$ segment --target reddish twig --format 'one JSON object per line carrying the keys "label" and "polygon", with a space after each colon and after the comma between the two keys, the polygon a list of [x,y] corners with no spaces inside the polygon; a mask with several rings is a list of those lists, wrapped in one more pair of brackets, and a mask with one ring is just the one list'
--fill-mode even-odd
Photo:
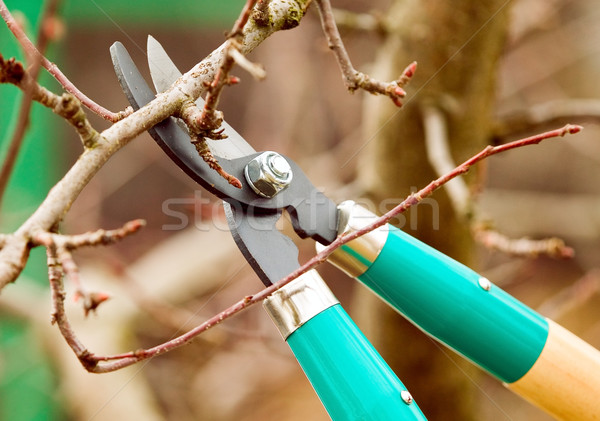
{"label": "reddish twig", "polygon": [[341,236],[293,272],[272,285],[251,296],[247,296],[225,310],[207,320],[193,329],[169,341],[152,348],[140,350],[109,356],[98,356],[89,354],[83,365],[91,371],[99,373],[114,371],[167,352],[189,343],[198,335],[240,312],[250,306],[262,301],[276,291],[325,261],[334,250],[351,241],[387,223],[399,214],[405,211],[412,206],[417,204],[453,178],[465,173],[475,164],[493,155],[517,148],[539,143],[544,140],[551,138],[579,132],[583,128],[575,125],[566,125],[565,127],[498,146],[489,146],[449,172],[430,183],[424,188],[408,197],[393,209],[358,231]]}
{"label": "reddish twig", "polygon": [[206,143],[206,139],[220,140],[226,137],[220,127],[223,121],[223,115],[217,108],[220,97],[224,87],[237,82],[237,78],[231,78],[229,74],[235,63],[239,63],[254,75],[261,76],[260,69],[252,65],[239,50],[243,34],[243,29],[249,19],[257,0],[248,0],[228,36],[221,62],[212,82],[207,85],[207,93],[204,106],[201,111],[192,101],[185,102],[178,115],[187,125],[190,130],[192,141],[199,154],[208,165],[232,185],[238,188],[242,187],[241,182],[234,176],[228,173],[222,168]]}
{"label": "reddish twig", "polygon": [[118,229],[110,230],[101,229],[94,231],[76,235],[64,235],[43,231],[32,236],[32,241],[34,245],[39,245],[47,247],[54,243],[64,247],[68,250],[72,250],[86,246],[109,245],[121,240],[127,236],[135,233],[145,226],[145,220],[137,219],[128,222]]}
{"label": "reddish twig", "polygon": [[80,100],[82,104],[95,113],[107,120],[113,122],[118,121],[128,115],[133,111],[130,109],[118,113],[114,113],[97,104],[78,89],[62,72],[56,65],[48,60],[36,47],[27,36],[20,26],[15,20],[6,6],[3,0],[0,0],[0,14],[28,56],[38,60],[41,64],[67,91]]}
{"label": "reddish twig", "polygon": [[[35,245],[45,246],[52,253],[52,263],[54,267],[59,266],[61,270],[60,276],[62,280],[62,274],[66,274],[75,287],[74,300],[83,299],[83,306],[86,317],[90,311],[95,311],[98,306],[110,297],[107,293],[95,291],[88,291],[81,281],[78,267],[72,256],[71,251],[81,247],[89,246],[106,245],[114,243],[136,232],[145,225],[145,221],[141,220],[134,220],[127,223],[122,227],[114,230],[99,230],[77,235],[63,235],[46,231],[40,232],[32,236],[31,242]],[[55,272],[50,274],[51,278],[58,274]]]}
{"label": "reddish twig", "polygon": [[78,338],[67,317],[64,306],[64,302],[66,295],[64,288],[62,267],[58,260],[56,249],[54,245],[50,245],[47,249],[47,259],[50,287],[53,305],[52,314],[52,323],[57,325],[62,335],[79,360],[89,372],[94,370],[93,363],[89,362],[90,353]]}
{"label": "reddish twig", "polygon": [[331,5],[329,0],[315,0],[319,10],[321,19],[321,23],[328,42],[329,47],[333,52],[337,60],[339,68],[342,73],[346,87],[352,92],[358,89],[362,89],[374,94],[382,94],[390,97],[396,106],[402,107],[402,100],[406,94],[403,88],[413,76],[416,70],[416,62],[411,63],[403,72],[398,80],[390,82],[383,82],[376,80],[365,74],[356,70],[353,66],[345,48],[337,27]]}

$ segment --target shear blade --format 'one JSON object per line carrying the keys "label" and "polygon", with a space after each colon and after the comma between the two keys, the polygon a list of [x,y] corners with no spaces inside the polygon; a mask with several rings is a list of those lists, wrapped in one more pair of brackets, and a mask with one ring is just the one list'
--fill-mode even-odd
{"label": "shear blade", "polygon": [[[173,84],[182,74],[178,69],[159,42],[151,36],[148,36],[147,45],[147,54],[151,77],[154,85],[158,93],[168,90]],[[207,143],[213,155],[221,158],[228,159],[240,158],[257,152],[228,124],[224,120],[221,126],[228,138],[219,140],[206,139]],[[200,96],[196,101],[196,105],[200,108],[204,108],[205,102]]]}

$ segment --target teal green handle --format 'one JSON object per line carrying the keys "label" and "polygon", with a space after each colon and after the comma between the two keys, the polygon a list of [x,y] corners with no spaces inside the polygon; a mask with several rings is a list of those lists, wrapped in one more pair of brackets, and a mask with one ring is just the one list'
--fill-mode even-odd
{"label": "teal green handle", "polygon": [[541,316],[470,269],[394,227],[388,226],[389,232],[385,245],[374,262],[358,279],[420,328],[506,383],[512,383],[526,374],[538,358],[546,342],[548,334],[548,322]]}
{"label": "teal green handle", "polygon": [[[321,312],[298,328],[287,338],[287,342],[332,419],[345,421],[352,420],[426,420],[415,401],[407,399],[406,388],[364,336],[340,305],[337,304]],[[410,403],[403,401],[403,395]]]}

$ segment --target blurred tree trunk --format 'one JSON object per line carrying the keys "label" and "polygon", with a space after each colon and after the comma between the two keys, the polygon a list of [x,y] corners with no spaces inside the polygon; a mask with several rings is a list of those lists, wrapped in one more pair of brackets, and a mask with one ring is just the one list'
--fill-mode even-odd
{"label": "blurred tree trunk", "polygon": [[[359,180],[368,198],[379,204],[385,199],[406,197],[413,187],[422,187],[436,176],[428,162],[424,141],[422,105],[437,107],[447,118],[449,144],[454,159],[457,164],[481,149],[489,140],[495,93],[495,81],[498,61],[502,52],[508,21],[508,8],[506,0],[442,2],[434,0],[395,0],[385,20],[391,29],[378,51],[371,75],[381,80],[394,80],[411,61],[416,60],[419,66],[416,75],[407,89],[408,97],[405,105],[400,111],[386,98],[369,97],[365,100],[364,119],[364,137],[368,144],[361,156]],[[475,387],[463,372],[476,373],[475,369],[444,348],[444,352],[422,333],[362,290],[356,298],[357,319],[375,345],[407,386],[429,419],[471,420],[475,418]],[[401,228],[454,258],[473,267],[473,243],[466,218],[455,215],[445,191],[439,190],[434,197],[436,203],[424,203],[409,215]],[[439,230],[436,212],[436,206],[439,210]]]}

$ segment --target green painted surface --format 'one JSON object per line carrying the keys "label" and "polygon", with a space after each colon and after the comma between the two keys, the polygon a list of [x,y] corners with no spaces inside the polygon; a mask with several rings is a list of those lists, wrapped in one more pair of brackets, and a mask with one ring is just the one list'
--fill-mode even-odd
{"label": "green painted surface", "polygon": [[514,382],[527,373],[539,356],[545,344],[548,333],[548,322],[535,312],[496,286],[486,291],[478,285],[480,275],[463,265],[390,225],[390,234],[383,249],[375,262],[359,279],[363,283],[424,331],[436,338],[506,383]]}
{"label": "green painted surface", "polygon": [[320,313],[291,334],[287,341],[330,416],[334,420],[350,421],[355,420],[426,420],[415,402],[408,406],[401,398],[401,391],[406,389],[401,382],[356,326],[340,305],[335,305]]}
{"label": "green painted surface", "polygon": [[180,0],[169,2],[161,0],[66,0],[63,8],[64,14],[69,21],[71,25],[87,25],[109,26],[125,24],[129,27],[155,25],[159,24],[175,26],[184,26],[191,27],[195,25],[215,26],[225,24],[230,26],[238,16],[246,0]]}
{"label": "green painted surface", "polygon": [[[55,376],[42,346],[25,322],[17,318],[0,315],[0,420],[23,421],[62,420],[65,416],[61,413]],[[34,104],[31,111],[30,126],[21,149],[3,201],[0,213],[0,227],[2,232],[10,232],[17,228],[39,205],[52,185],[59,179],[62,160],[61,123],[51,112],[38,104]],[[15,86],[0,84],[0,155],[3,160],[15,127],[21,100],[21,93]],[[6,0],[7,7],[23,18],[28,35],[35,39],[36,30],[41,11],[42,0]],[[10,285],[6,288],[19,288],[18,284],[24,282],[48,283],[44,249],[35,249],[32,253],[24,272],[25,277],[20,278],[17,285]],[[6,58],[15,56],[22,61],[23,55],[5,24],[0,24],[0,52]],[[52,78],[42,71],[39,78],[43,85],[60,92]],[[52,48],[47,55],[53,59]]]}
{"label": "green painted surface", "polygon": [[49,365],[42,356],[42,350],[40,344],[27,328],[26,324],[17,320],[4,318],[0,320],[0,419],[9,421],[43,421],[64,419],[64,415],[60,411],[58,403],[56,379]]}

